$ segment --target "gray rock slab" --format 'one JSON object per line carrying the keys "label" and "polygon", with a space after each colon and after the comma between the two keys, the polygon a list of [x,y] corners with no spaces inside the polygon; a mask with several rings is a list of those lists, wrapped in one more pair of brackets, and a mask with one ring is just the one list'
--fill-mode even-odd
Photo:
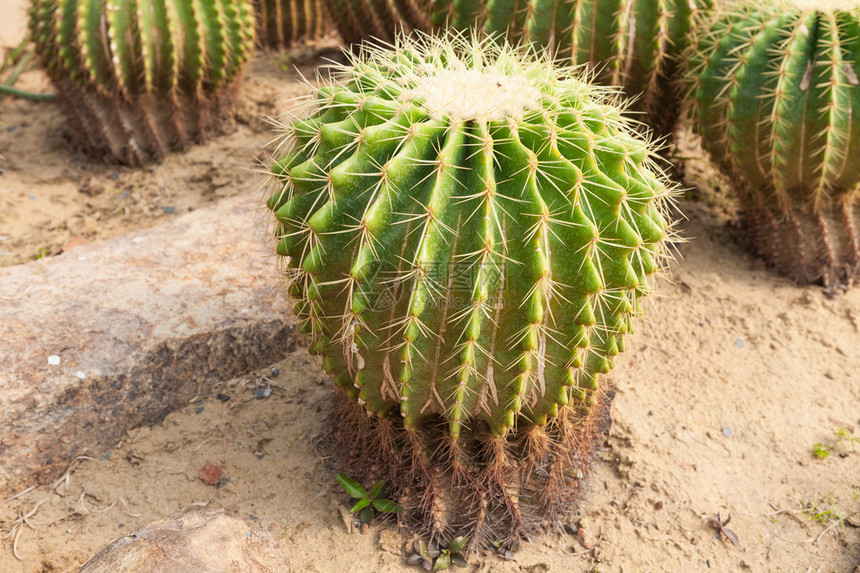
{"label": "gray rock slab", "polygon": [[259,218],[257,193],[245,193],[178,218],[167,224],[91,245],[74,248],[61,255],[14,267],[0,268],[0,500],[31,484],[56,479],[76,455],[98,456],[109,450],[128,429],[159,422],[168,412],[183,405],[214,383],[279,360],[296,346],[296,333],[278,277],[277,266],[265,250],[265,222]]}

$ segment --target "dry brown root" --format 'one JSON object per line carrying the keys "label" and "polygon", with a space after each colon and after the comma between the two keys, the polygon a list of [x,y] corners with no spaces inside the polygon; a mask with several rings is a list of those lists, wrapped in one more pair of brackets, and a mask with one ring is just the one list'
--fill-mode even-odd
{"label": "dry brown root", "polygon": [[465,429],[457,441],[449,440],[446,424],[441,420],[424,424],[418,431],[407,431],[398,415],[380,419],[368,415],[364,407],[349,399],[341,389],[335,394],[334,437],[340,451],[346,453],[345,465],[349,474],[361,481],[386,480],[391,496],[406,509],[402,523],[428,541],[444,545],[456,536],[469,536],[469,551],[481,553],[516,549],[535,534],[549,527],[560,527],[571,520],[579,504],[582,487],[602,436],[608,432],[611,421],[609,411],[612,395],[606,392],[595,395],[596,404],[587,415],[566,407],[545,426],[532,426],[521,431],[513,430],[505,436],[492,436],[488,428],[478,425]]}

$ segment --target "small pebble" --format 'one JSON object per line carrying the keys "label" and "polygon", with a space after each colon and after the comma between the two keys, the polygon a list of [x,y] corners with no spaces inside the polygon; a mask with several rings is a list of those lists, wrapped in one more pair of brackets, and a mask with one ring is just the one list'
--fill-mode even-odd
{"label": "small pebble", "polygon": [[164,206],[163,209],[163,213],[166,214],[173,214],[175,211],[175,207],[173,206]]}
{"label": "small pebble", "polygon": [[112,453],[110,451],[101,456],[100,461],[108,461],[111,459]]}
{"label": "small pebble", "polygon": [[259,521],[259,517],[255,515],[251,514],[249,514],[248,517],[253,521],[257,522]]}
{"label": "small pebble", "polygon": [[77,371],[75,374],[76,378],[80,379],[82,380],[86,378],[86,374],[82,371]]}
{"label": "small pebble", "polygon": [[199,415],[200,414],[204,411],[204,407],[202,405],[195,410],[195,413]]}
{"label": "small pebble", "polygon": [[127,198],[130,194],[130,192],[128,191],[124,191],[120,193],[119,198],[122,199]]}
{"label": "small pebble", "polygon": [[11,133],[13,133],[18,130],[16,126],[8,126],[10,127],[6,127],[6,132]]}
{"label": "small pebble", "polygon": [[648,416],[653,416],[655,412],[653,411],[655,410],[649,410],[648,412]]}
{"label": "small pebble", "polygon": [[585,529],[580,528],[577,533],[577,537],[582,545],[585,549],[589,550],[593,548],[595,543],[594,537],[589,533],[584,530]]}
{"label": "small pebble", "polygon": [[32,194],[29,194],[28,197],[30,200],[35,201],[37,200],[36,196]]}
{"label": "small pebble", "polygon": [[271,395],[272,391],[271,388],[258,388],[254,390],[254,396],[259,399],[265,398]]}
{"label": "small pebble", "polygon": [[722,429],[722,433],[725,437],[730,438],[733,434],[733,430],[729,427],[725,427]]}
{"label": "small pebble", "polygon": [[224,403],[230,400],[232,396],[225,394],[221,393],[217,393],[216,397],[220,402]]}
{"label": "small pebble", "polygon": [[117,180],[119,177],[118,173],[114,172],[109,175],[109,178],[112,180]]}
{"label": "small pebble", "polygon": [[198,473],[198,478],[208,485],[213,486],[220,487],[221,485],[223,470],[218,466],[208,462]]}
{"label": "small pebble", "polygon": [[276,377],[279,376],[280,372],[279,368],[275,367],[273,367],[270,369],[272,377]]}
{"label": "small pebble", "polygon": [[734,344],[735,347],[740,349],[745,347],[745,340],[741,337],[739,337],[735,339]]}
{"label": "small pebble", "polygon": [[47,357],[47,362],[49,365],[56,366],[60,365],[61,361],[61,357],[58,355],[51,355]]}

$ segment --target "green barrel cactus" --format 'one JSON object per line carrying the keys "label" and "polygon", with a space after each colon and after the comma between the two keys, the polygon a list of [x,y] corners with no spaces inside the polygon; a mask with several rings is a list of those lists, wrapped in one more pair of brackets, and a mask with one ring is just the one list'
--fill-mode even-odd
{"label": "green barrel cactus", "polygon": [[800,282],[819,281],[834,286],[860,280],[860,91],[860,0],[786,0],[740,2],[713,19],[692,52],[688,79],[690,108],[694,130],[702,136],[703,145],[718,165],[736,181],[749,233],[761,256],[785,274]]}
{"label": "green barrel cactus", "polygon": [[56,89],[59,101],[71,124],[71,135],[78,146],[94,155],[127,164],[137,164],[160,159],[171,149],[181,149],[216,132],[229,116],[246,60],[253,47],[254,29],[253,6],[245,0],[32,0],[30,29],[36,52]]}
{"label": "green barrel cactus", "polygon": [[514,546],[537,524],[563,520],[575,507],[575,493],[588,464],[604,401],[598,382],[621,350],[666,255],[668,184],[652,164],[649,146],[623,118],[606,88],[594,87],[532,52],[478,39],[423,37],[399,41],[393,50],[367,49],[340,70],[339,79],[316,91],[311,116],[285,124],[284,140],[270,170],[273,189],[267,203],[276,218],[276,251],[283,259],[300,328],[340,390],[338,435],[356,470],[389,480],[411,518],[436,540],[466,534],[475,547]]}
{"label": "green barrel cactus", "polygon": [[256,15],[258,44],[266,48],[277,50],[283,50],[299,42],[311,41],[325,37],[332,30],[331,19],[326,10],[323,0],[254,0]]}

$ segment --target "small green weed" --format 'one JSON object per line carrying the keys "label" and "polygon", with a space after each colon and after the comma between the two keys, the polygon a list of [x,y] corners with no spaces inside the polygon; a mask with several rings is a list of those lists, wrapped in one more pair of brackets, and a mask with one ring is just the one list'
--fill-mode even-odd
{"label": "small green weed", "polygon": [[823,443],[819,442],[814,447],[813,454],[820,459],[824,459],[831,455],[828,446],[824,445]]}
{"label": "small green weed", "polygon": [[359,512],[359,521],[363,524],[370,524],[376,512],[385,513],[403,513],[404,509],[395,502],[380,496],[384,495],[384,483],[378,480],[369,493],[361,484],[340,472],[335,475],[337,481],[350,496],[359,501],[351,508],[350,513]]}
{"label": "small green weed", "polygon": [[468,567],[468,563],[461,553],[468,542],[468,536],[458,536],[453,539],[446,548],[439,548],[433,542],[429,546],[419,539],[414,542],[413,547],[414,553],[406,560],[410,564],[420,564],[426,571],[440,571],[449,569],[452,565],[458,567]]}
{"label": "small green weed", "polygon": [[820,459],[825,459],[833,453],[836,453],[843,457],[849,454],[848,450],[850,445],[850,451],[854,452],[857,444],[860,444],[860,437],[854,435],[853,429],[848,429],[840,426],[834,433],[834,438],[832,441],[816,443],[813,449],[813,454]]}
{"label": "small green weed", "polygon": [[823,498],[816,499],[810,502],[803,504],[802,511],[809,521],[817,521],[822,524],[827,525],[833,521],[837,521],[840,528],[844,526],[842,513],[835,504],[831,496],[829,495]]}

